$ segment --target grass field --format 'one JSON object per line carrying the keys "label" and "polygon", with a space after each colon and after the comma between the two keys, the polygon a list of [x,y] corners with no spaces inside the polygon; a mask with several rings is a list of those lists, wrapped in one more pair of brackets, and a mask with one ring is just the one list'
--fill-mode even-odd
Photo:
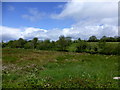
{"label": "grass field", "polygon": [[118,81],[119,80],[115,80],[112,78],[118,76],[118,60],[119,56],[113,55],[105,55],[93,54],[83,53],[67,52],[47,51],[34,50],[18,49],[3,49],[2,52],[2,80],[3,78],[2,87],[5,88],[119,88]]}

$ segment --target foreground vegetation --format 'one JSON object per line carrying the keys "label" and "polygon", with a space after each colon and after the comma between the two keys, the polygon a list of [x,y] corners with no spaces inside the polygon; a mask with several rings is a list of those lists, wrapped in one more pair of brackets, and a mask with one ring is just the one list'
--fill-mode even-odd
{"label": "foreground vegetation", "polygon": [[86,53],[68,52],[48,51],[35,50],[31,49],[23,49],[7,48],[3,48],[2,52],[3,54],[2,59],[3,64],[2,65],[2,77],[3,81],[2,86],[4,88],[119,88],[118,81],[119,80],[114,80],[113,77],[119,76],[118,66],[118,60],[119,56],[117,55],[106,55],[94,54]]}

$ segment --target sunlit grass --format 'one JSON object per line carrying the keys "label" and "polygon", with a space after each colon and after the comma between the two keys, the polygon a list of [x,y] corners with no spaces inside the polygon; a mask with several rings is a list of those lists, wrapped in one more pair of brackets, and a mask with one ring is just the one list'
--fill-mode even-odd
{"label": "sunlit grass", "polygon": [[113,55],[105,55],[93,54],[95,55],[84,53],[62,52],[50,51],[48,51],[30,50],[20,49],[3,49],[3,88],[11,87],[20,88],[22,87],[26,88],[46,88],[44,87],[52,88],[56,88],[54,87],[61,88],[109,88],[118,88],[118,80],[114,80],[113,77],[118,76],[118,60],[119,56]]}

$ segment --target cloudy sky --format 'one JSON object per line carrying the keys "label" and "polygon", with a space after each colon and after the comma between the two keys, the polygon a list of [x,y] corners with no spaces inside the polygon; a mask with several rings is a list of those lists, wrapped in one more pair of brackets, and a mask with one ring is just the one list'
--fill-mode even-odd
{"label": "cloudy sky", "polygon": [[60,35],[69,36],[75,39],[79,38],[83,39],[87,39],[91,36],[94,35],[100,38],[105,35],[106,36],[118,36],[118,26],[117,28],[118,20],[118,2],[84,2],[87,0],[85,0],[81,2],[76,2],[72,0],[71,2],[3,2],[2,5],[2,26],[0,26],[1,29],[2,27],[2,32],[0,35],[4,41],[13,40],[20,38],[23,38],[28,40],[37,37],[41,40],[47,39],[56,40],[57,40]]}

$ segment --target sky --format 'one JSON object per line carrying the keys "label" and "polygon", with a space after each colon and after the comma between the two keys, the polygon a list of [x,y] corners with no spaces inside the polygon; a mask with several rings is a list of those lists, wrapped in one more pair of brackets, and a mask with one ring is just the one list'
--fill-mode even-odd
{"label": "sky", "polygon": [[58,40],[60,35],[69,36],[73,38],[71,39],[76,39],[80,38],[83,39],[87,39],[91,36],[94,35],[98,37],[96,38],[100,38],[105,35],[111,37],[118,36],[118,2],[76,2],[72,0],[71,2],[2,2],[2,24],[0,28],[2,28],[2,32],[0,35],[1,36],[3,41],[15,40],[21,38],[23,38],[27,40],[33,39],[34,37],[38,37],[40,41],[41,40],[49,39],[52,40]]}

